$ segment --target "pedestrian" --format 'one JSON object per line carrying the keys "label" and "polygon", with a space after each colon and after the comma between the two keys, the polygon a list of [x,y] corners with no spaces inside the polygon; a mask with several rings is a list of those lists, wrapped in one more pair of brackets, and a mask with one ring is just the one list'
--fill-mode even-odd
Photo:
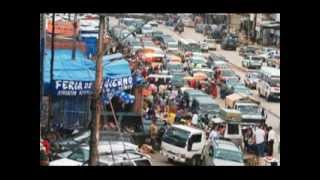
{"label": "pedestrian", "polygon": [[219,133],[219,138],[220,138],[224,137],[225,131],[225,126],[223,125],[219,125],[218,131]]}
{"label": "pedestrian", "polygon": [[255,140],[256,144],[257,156],[261,158],[262,157],[264,157],[264,153],[265,143],[264,145],[265,139],[265,131],[263,129],[263,125],[258,126],[255,132]]}
{"label": "pedestrian", "polygon": [[275,132],[270,125],[268,128],[269,132],[268,133],[268,141],[267,139],[268,147],[268,154],[266,155],[270,156],[273,156],[273,148],[276,137],[276,133]]}
{"label": "pedestrian", "polygon": [[41,137],[40,140],[40,166],[48,166],[49,164],[49,158],[47,154],[44,146],[41,141]]}
{"label": "pedestrian", "polygon": [[254,152],[254,148],[255,140],[253,134],[252,128],[250,127],[246,129],[246,134],[245,132],[244,140],[245,148],[246,152],[251,153],[249,152]]}
{"label": "pedestrian", "polygon": [[265,108],[263,108],[262,107],[261,112],[262,117],[266,117]]}
{"label": "pedestrian", "polygon": [[192,121],[192,125],[196,127],[198,126],[198,121],[199,117],[197,113],[195,111],[193,112]]}
{"label": "pedestrian", "polygon": [[209,140],[213,143],[215,140],[220,138],[219,129],[219,125],[217,124],[213,124],[213,126],[209,135]]}
{"label": "pedestrian", "polygon": [[268,154],[268,134],[269,130],[268,132],[268,126],[265,124],[264,123],[263,129],[265,132],[264,147],[264,154]]}
{"label": "pedestrian", "polygon": [[158,132],[158,128],[156,124],[156,120],[154,120],[156,119],[152,120],[152,122],[150,126],[150,135],[151,143],[153,148],[156,149],[157,144]]}
{"label": "pedestrian", "polygon": [[152,119],[155,117],[155,112],[152,104],[150,104],[148,110],[148,116],[151,120]]}
{"label": "pedestrian", "polygon": [[211,94],[215,99],[217,96],[217,87],[215,82],[213,81],[211,81]]}
{"label": "pedestrian", "polygon": [[51,152],[51,146],[47,135],[42,141],[41,143],[42,143],[45,149],[45,151],[47,155],[49,158],[50,160]]}

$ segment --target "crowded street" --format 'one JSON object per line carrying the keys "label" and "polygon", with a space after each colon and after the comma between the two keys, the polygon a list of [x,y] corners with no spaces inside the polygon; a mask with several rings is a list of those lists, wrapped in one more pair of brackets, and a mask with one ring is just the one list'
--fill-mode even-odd
{"label": "crowded street", "polygon": [[280,14],[194,14],[190,13],[180,14],[130,14],[41,14],[41,27],[40,56],[42,65],[40,131],[40,165],[47,166],[204,166],[280,166]]}

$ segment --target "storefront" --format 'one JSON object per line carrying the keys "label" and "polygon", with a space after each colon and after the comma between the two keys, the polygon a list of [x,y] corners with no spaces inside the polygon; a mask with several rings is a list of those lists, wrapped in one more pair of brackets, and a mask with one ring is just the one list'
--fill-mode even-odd
{"label": "storefront", "polygon": [[[53,77],[53,81],[50,81],[50,66],[51,54],[50,50],[46,50],[46,54],[45,58],[44,67],[45,97],[51,94],[52,100],[52,117],[50,126],[55,127],[62,126],[67,129],[80,128],[87,128],[91,117],[90,111],[91,100],[91,96],[94,90],[94,83],[96,74],[95,70],[96,66],[95,62],[86,58],[84,54],[77,50],[76,55],[76,60],[71,60],[71,50],[59,49],[55,51]],[[131,91],[133,84],[129,63],[119,53],[103,57],[103,62],[103,98],[101,102],[106,99],[105,96],[111,98],[116,95],[116,91],[120,92],[125,91]],[[133,95],[128,95],[125,92],[126,101],[131,101],[128,103],[133,103],[132,99],[128,99]]]}

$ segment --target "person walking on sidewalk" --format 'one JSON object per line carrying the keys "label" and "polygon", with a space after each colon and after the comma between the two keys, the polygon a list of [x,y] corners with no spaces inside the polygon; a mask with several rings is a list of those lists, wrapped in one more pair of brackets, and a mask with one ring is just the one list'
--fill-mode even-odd
{"label": "person walking on sidewalk", "polygon": [[263,125],[261,125],[256,129],[255,134],[256,148],[258,157],[264,157],[265,139],[265,131],[261,128],[263,128]]}
{"label": "person walking on sidewalk", "polygon": [[158,136],[158,128],[156,124],[156,120],[154,119],[153,119],[151,124],[150,127],[150,136],[152,147],[155,149],[157,149],[157,144],[158,144],[157,140]]}

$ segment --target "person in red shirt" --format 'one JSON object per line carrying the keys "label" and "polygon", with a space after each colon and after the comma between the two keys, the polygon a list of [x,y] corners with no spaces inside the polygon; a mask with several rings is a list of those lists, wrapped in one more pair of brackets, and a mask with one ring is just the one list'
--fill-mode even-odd
{"label": "person in red shirt", "polygon": [[191,87],[194,88],[196,87],[196,81],[197,80],[193,79],[191,80],[190,81]]}
{"label": "person in red shirt", "polygon": [[213,81],[211,81],[211,95],[216,98],[217,96],[217,87],[215,82]]}
{"label": "person in red shirt", "polygon": [[143,73],[141,73],[144,78],[146,78],[147,74],[146,68],[144,67],[143,66],[142,72]]}
{"label": "person in red shirt", "polygon": [[47,153],[50,158],[51,150],[51,146],[48,139],[46,138],[42,140],[42,143],[45,148],[46,155]]}

